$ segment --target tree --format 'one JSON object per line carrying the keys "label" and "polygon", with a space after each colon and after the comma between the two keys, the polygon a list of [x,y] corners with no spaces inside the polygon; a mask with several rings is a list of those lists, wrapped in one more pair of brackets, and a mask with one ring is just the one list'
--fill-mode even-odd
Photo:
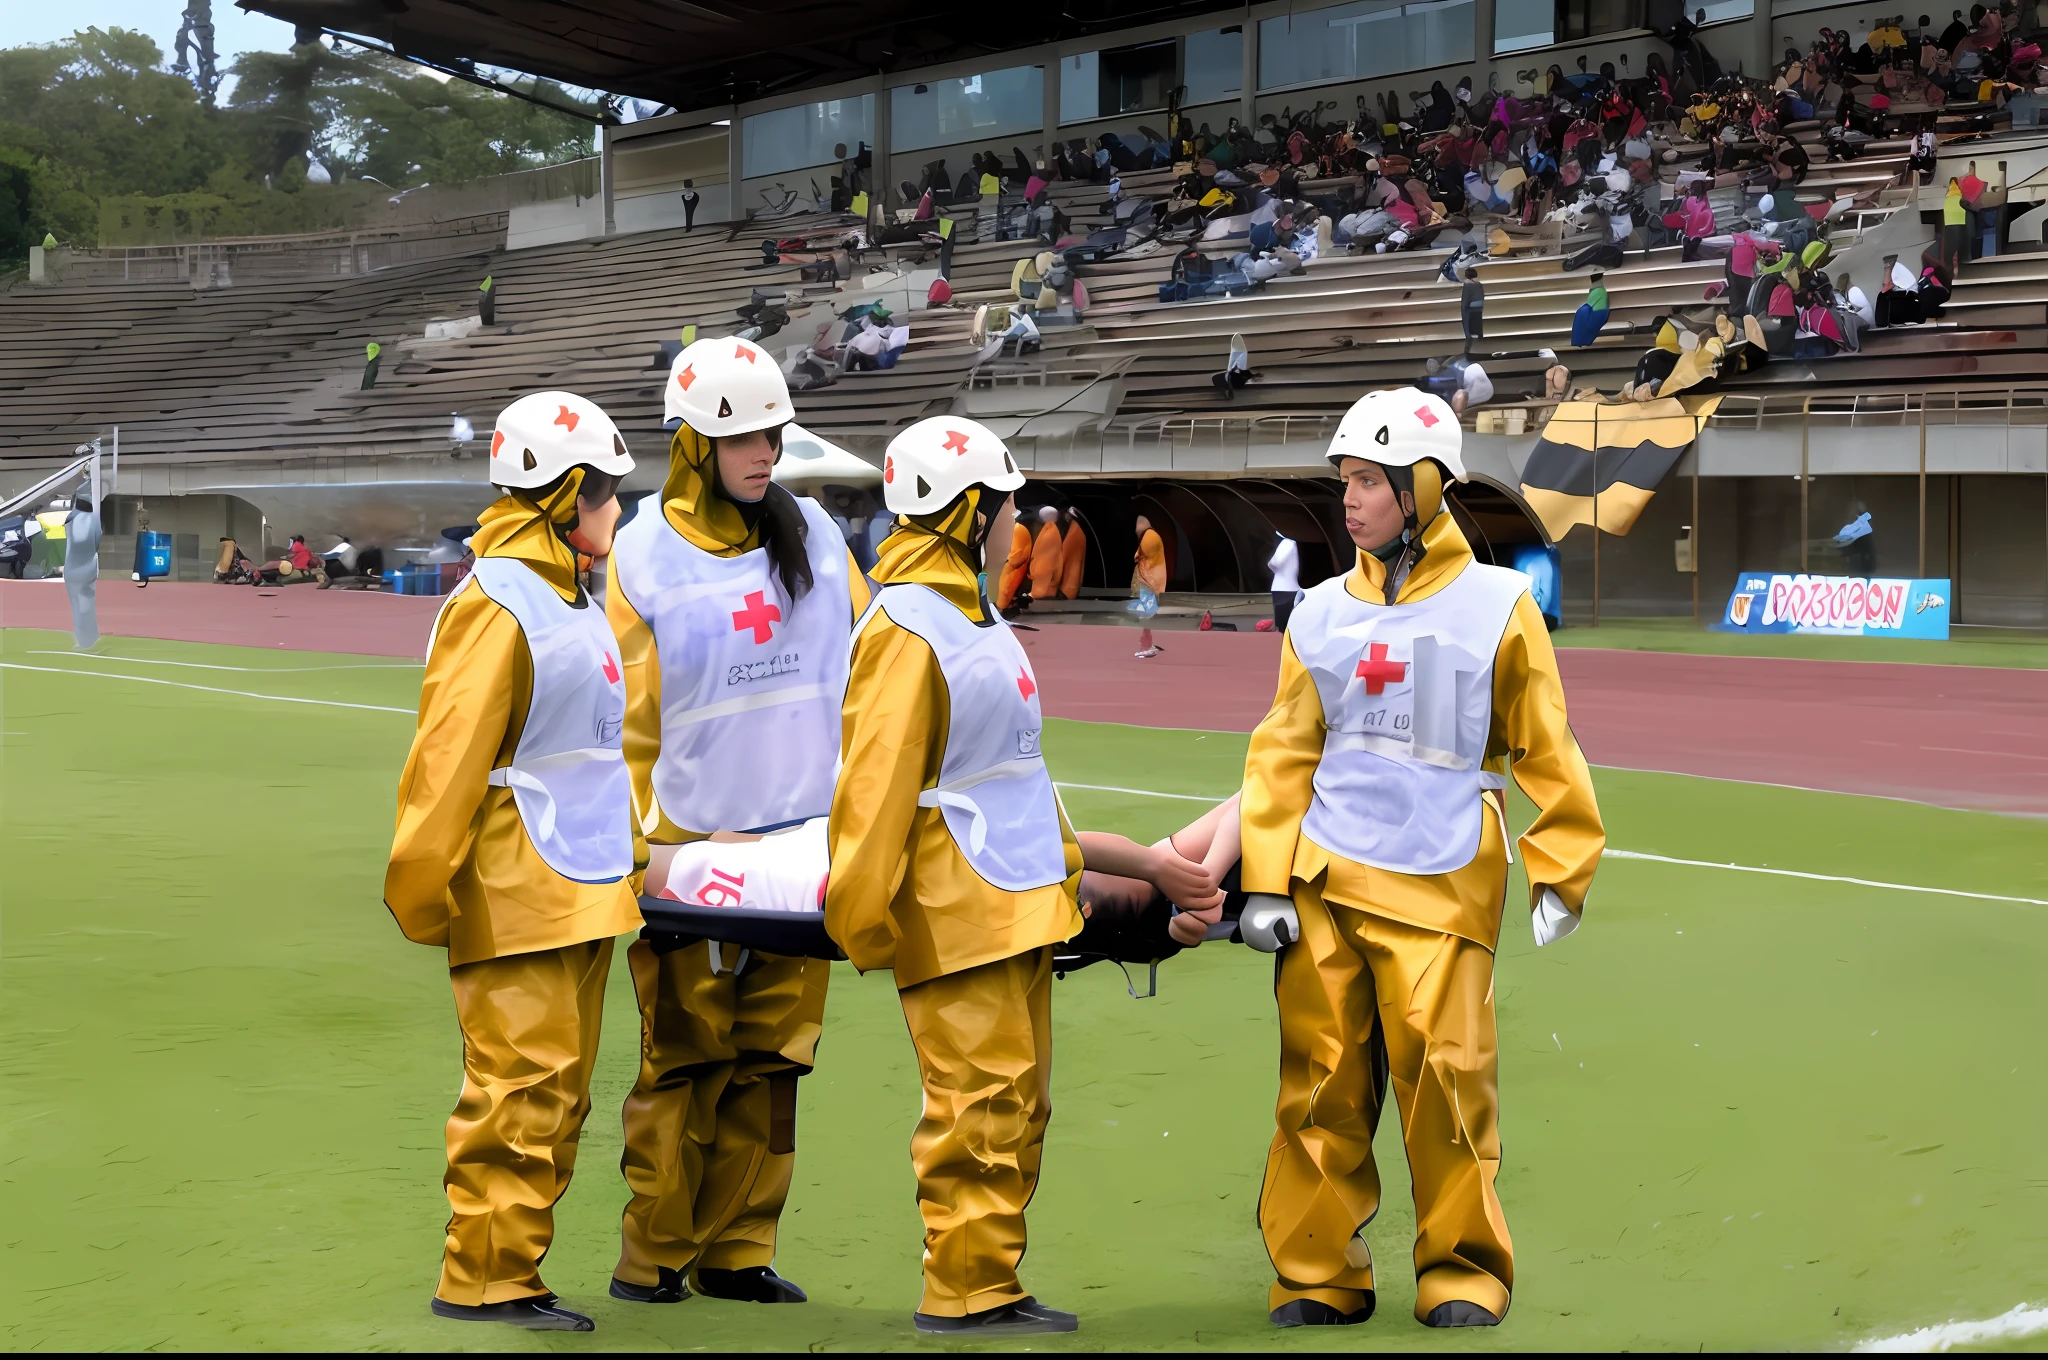
{"label": "tree", "polygon": [[29,127],[47,139],[47,158],[71,172],[85,192],[160,194],[193,191],[203,187],[225,156],[224,126],[204,109],[192,84],[161,69],[162,53],[148,36],[119,29],[81,31],[65,42],[0,51],[0,120]]}
{"label": "tree", "polygon": [[[374,52],[330,52],[309,95],[325,126],[321,148],[330,164],[397,188],[429,183],[450,183],[557,163],[590,153],[592,123],[458,80],[425,75],[423,69]],[[552,82],[533,81],[531,88],[536,97],[596,112]]]}
{"label": "tree", "polygon": [[[68,241],[94,241],[105,222],[119,240],[189,239],[194,230],[261,233],[330,228],[354,219],[369,197],[306,185],[308,156],[318,159],[338,180],[368,176],[391,188],[450,183],[565,161],[589,154],[590,122],[458,80],[445,80],[384,54],[312,41],[282,53],[244,53],[231,67],[236,87],[229,107],[209,108],[191,82],[163,68],[164,54],[148,36],[119,29],[86,29],[59,43],[0,50],[0,264],[16,262],[49,230]],[[552,82],[531,81],[535,97],[597,112]]]}

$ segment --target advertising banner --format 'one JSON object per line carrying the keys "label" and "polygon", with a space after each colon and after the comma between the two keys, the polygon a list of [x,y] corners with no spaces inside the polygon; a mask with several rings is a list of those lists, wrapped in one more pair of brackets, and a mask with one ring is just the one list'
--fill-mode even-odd
{"label": "advertising banner", "polygon": [[1946,579],[1867,578],[1759,572],[1741,573],[1716,631],[1756,633],[1797,633],[1948,640],[1950,582]]}

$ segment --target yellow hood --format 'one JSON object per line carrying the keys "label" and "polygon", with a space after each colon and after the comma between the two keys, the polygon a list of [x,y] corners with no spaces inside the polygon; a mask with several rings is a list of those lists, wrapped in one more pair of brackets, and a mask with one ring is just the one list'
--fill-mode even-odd
{"label": "yellow hood", "polygon": [[[1474,560],[1470,545],[1447,508],[1436,515],[1422,531],[1423,555],[1402,584],[1398,602],[1411,603],[1430,596],[1447,585]],[[1370,553],[1358,551],[1356,564],[1345,585],[1353,596],[1371,603],[1383,603],[1388,567]]]}
{"label": "yellow hood", "polygon": [[982,489],[975,486],[950,507],[927,515],[899,516],[894,529],[882,543],[871,576],[877,583],[921,583],[937,591],[976,622],[988,622],[979,584],[980,569],[969,546]]}
{"label": "yellow hood", "polygon": [[524,490],[510,490],[482,513],[470,546],[476,556],[523,560],[567,601],[574,603],[578,597],[576,553],[562,537],[577,520],[577,499],[584,473],[581,467],[573,469],[552,492],[541,497]]}
{"label": "yellow hood", "polygon": [[677,428],[672,439],[669,472],[661,493],[663,513],[674,528],[696,547],[721,556],[734,556],[760,547],[758,527],[749,525],[735,502],[718,492],[713,441],[684,423]]}

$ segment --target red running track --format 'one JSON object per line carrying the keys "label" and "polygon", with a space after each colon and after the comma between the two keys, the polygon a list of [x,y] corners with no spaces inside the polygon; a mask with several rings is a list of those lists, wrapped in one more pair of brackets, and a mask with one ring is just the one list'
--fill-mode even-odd
{"label": "red running track", "polygon": [[[1908,799],[1946,806],[2048,815],[2048,672],[2012,669],[1793,660],[1567,648],[1559,650],[1573,726],[1589,759],[1596,764]],[[1062,717],[1148,725],[1250,731],[1271,704],[1280,642],[1274,635],[1162,632],[1167,651],[1146,661],[1134,658],[1135,633],[1123,628],[1049,626],[1025,637],[1050,713]]]}
{"label": "red running track", "polygon": [[[1957,807],[2048,815],[2048,671],[1704,656],[1589,649],[1560,650],[1573,725],[1589,758],[1596,764],[1895,797]],[[1154,726],[1249,732],[1270,705],[1280,641],[1272,634],[1160,631],[1165,651],[1145,661],[1134,658],[1138,631],[1127,627],[1048,625],[1018,635],[1031,655],[1048,713],[1058,717]],[[102,579],[99,595],[102,629],[110,635],[420,658],[439,600],[297,587],[259,589],[159,582],[142,591],[119,579]],[[0,626],[69,630],[68,603],[56,582],[0,582]]]}
{"label": "red running track", "polygon": [[[310,584],[262,588],[158,581],[143,589],[120,577],[102,576],[96,594],[102,634],[287,649],[422,658],[441,599],[317,588]],[[69,604],[60,580],[28,582],[0,581],[0,626],[70,631]]]}

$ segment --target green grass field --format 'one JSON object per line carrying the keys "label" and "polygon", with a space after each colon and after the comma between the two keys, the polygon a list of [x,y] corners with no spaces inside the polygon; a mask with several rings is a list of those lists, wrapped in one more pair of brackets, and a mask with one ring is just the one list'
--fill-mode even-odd
{"label": "green grass field", "polygon": [[[402,940],[378,899],[400,761],[419,670],[364,658],[113,639],[100,659],[69,659],[57,634],[0,634],[0,1266],[17,1303],[0,1328],[7,1349],[912,1348],[920,1238],[906,1144],[919,1105],[910,1050],[887,976],[837,975],[818,1073],[803,1084],[799,1169],[778,1263],[815,1301],[783,1310],[707,1301],[637,1309],[604,1297],[622,1201],[617,1110],[632,1073],[635,1027],[628,981],[617,968],[580,1175],[563,1205],[547,1280],[600,1327],[585,1339],[439,1322],[427,1314],[441,1240],[441,1129],[458,1088],[458,1043],[441,957]],[[1390,1200],[1369,1232],[1381,1270],[1380,1316],[1341,1334],[1276,1333],[1264,1320],[1268,1270],[1253,1218],[1276,1081],[1269,960],[1238,947],[1209,946],[1166,965],[1157,998],[1136,1003],[1104,966],[1057,984],[1056,1102],[1024,1279],[1046,1301],[1081,1312],[1082,1332],[1043,1349],[1824,1349],[2038,1300],[2048,1182],[2033,1166],[2044,1117],[2047,908],[1617,859],[1604,866],[1583,931],[1540,954],[1517,917],[1500,951],[1504,1200],[1519,1251],[1516,1306],[1497,1331],[1432,1334],[1411,1321],[1410,1209],[1392,1120],[1380,1140]],[[2034,822],[1847,797],[1603,769],[1598,774],[1613,847],[1633,851],[2048,900],[2048,848]],[[1243,736],[1052,723],[1047,745],[1058,779],[1195,795],[1235,787]],[[1079,822],[1152,838],[1201,804],[1069,788]],[[371,707],[328,707],[69,674],[84,670]]]}

